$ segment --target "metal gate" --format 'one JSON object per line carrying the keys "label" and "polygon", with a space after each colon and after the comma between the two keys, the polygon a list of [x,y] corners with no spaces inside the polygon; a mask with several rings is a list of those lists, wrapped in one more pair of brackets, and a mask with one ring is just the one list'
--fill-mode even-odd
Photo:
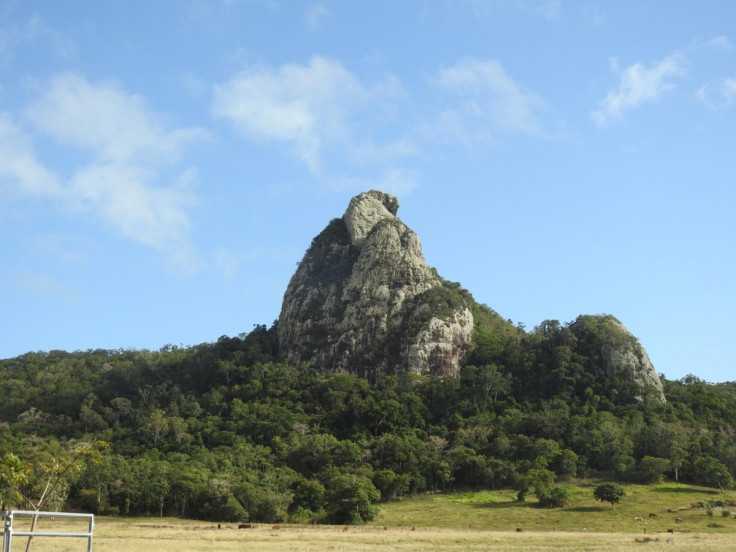
{"label": "metal gate", "polygon": [[[12,539],[14,536],[23,537],[31,536],[36,537],[66,537],[87,538],[87,552],[92,552],[92,542],[94,523],[94,515],[77,513],[49,512],[17,510],[1,511],[0,515],[5,519],[4,524],[3,543],[2,552],[11,552],[12,548]],[[76,532],[72,531],[68,532],[44,531],[14,531],[13,524],[15,518],[31,518],[35,516],[42,518],[65,518],[88,519],[89,523],[87,532]]]}

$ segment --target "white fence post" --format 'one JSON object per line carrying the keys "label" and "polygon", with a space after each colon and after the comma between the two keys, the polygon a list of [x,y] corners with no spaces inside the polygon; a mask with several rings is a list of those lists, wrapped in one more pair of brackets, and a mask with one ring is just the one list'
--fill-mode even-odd
{"label": "white fence post", "polygon": [[2,552],[10,552],[12,543],[12,527],[13,515],[12,511],[7,513],[3,511],[3,517],[5,517],[4,527],[3,542],[3,547]]}

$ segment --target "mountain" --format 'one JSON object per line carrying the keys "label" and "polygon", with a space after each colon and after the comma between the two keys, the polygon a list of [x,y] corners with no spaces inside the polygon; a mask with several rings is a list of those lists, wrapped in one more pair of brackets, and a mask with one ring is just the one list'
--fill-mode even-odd
{"label": "mountain", "polygon": [[[476,352],[485,347],[490,339],[496,349],[503,349],[512,334],[518,338],[519,331],[486,307],[476,303],[468,292],[442,278],[424,260],[419,237],[397,217],[398,199],[376,190],[362,193],[352,199],[342,217],[334,219],[313,240],[286,289],[278,325],[279,352],[282,359],[294,365],[303,363],[326,374],[348,372],[376,382],[387,375],[406,373],[458,377],[464,361],[489,360]],[[568,326],[569,350],[588,372],[598,377],[626,382],[634,386],[638,395],[648,390],[664,403],[662,384],[645,350],[621,322],[609,315],[583,315]]]}
{"label": "mountain", "polygon": [[419,237],[397,217],[398,200],[391,195],[370,190],[353,198],[342,217],[333,220],[313,241],[292,278],[285,293],[278,325],[279,347],[283,358],[293,364],[304,362],[327,373],[351,372],[375,381],[385,375],[408,372],[427,375],[458,376],[461,361],[470,342],[473,328],[473,317],[465,299],[425,263]]}

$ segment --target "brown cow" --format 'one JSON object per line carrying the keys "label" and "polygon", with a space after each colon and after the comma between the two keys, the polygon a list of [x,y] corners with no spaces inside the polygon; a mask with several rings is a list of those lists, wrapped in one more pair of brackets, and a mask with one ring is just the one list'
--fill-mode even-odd
{"label": "brown cow", "polygon": [[655,513],[649,513],[649,518],[651,519],[655,519],[657,518],[657,514]]}
{"label": "brown cow", "polygon": [[272,530],[280,530],[280,526],[278,525],[273,525],[272,528]]}
{"label": "brown cow", "polygon": [[388,526],[383,526],[383,530],[386,531],[388,530]]}
{"label": "brown cow", "polygon": [[349,529],[349,525],[348,527],[347,525],[343,527],[343,531],[348,531]]}
{"label": "brown cow", "polygon": [[411,531],[415,531],[416,529],[417,528],[413,527],[412,526]]}
{"label": "brown cow", "polygon": [[672,528],[668,528],[667,531],[667,533],[674,534],[674,530]]}
{"label": "brown cow", "polygon": [[678,518],[675,518],[675,522],[678,523],[683,523],[684,521],[684,519],[680,517],[676,517]]}
{"label": "brown cow", "polygon": [[516,529],[517,534],[518,533],[522,532],[522,529],[518,527]]}

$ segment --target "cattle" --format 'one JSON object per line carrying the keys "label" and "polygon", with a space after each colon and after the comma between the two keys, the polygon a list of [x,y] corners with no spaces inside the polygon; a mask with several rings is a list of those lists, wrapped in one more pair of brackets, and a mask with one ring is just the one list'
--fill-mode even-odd
{"label": "cattle", "polygon": [[516,529],[517,534],[518,533],[522,532],[522,529],[518,527]]}
{"label": "cattle", "polygon": [[389,529],[388,526],[383,526],[383,530],[386,531]]}
{"label": "cattle", "polygon": [[218,530],[222,528],[220,522],[219,524],[218,522],[217,527]]}
{"label": "cattle", "polygon": [[252,524],[250,524],[242,523],[238,525],[238,529],[250,529],[252,528]]}
{"label": "cattle", "polygon": [[684,519],[680,517],[676,517],[678,518],[675,518],[675,522],[678,523],[683,523],[684,521]]}
{"label": "cattle", "polygon": [[349,531],[350,527],[346,525],[346,526],[343,527],[343,531]]}
{"label": "cattle", "polygon": [[649,518],[651,519],[655,519],[657,518],[657,514],[655,513],[649,513]]}
{"label": "cattle", "polygon": [[668,528],[667,531],[667,533],[674,534],[674,530],[672,528]]}
{"label": "cattle", "polygon": [[417,528],[413,527],[412,526],[411,531],[415,531],[416,529]]}
{"label": "cattle", "polygon": [[280,526],[278,525],[273,525],[271,529],[274,530],[280,530]]}
{"label": "cattle", "polygon": [[634,517],[634,521],[637,522],[642,522],[643,520],[643,518],[641,517]]}

